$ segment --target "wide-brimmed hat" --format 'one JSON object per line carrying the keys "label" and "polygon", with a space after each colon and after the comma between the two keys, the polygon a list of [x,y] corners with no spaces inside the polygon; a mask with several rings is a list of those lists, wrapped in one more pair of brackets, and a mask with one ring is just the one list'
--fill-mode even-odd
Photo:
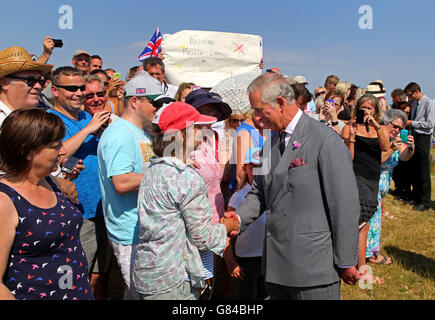
{"label": "wide-brimmed hat", "polygon": [[30,71],[38,71],[44,74],[50,71],[53,67],[53,65],[39,63],[32,60],[32,58],[28,52],[24,48],[20,47],[10,47],[0,51],[0,79],[6,76],[14,74],[19,72]]}
{"label": "wide-brimmed hat", "polygon": [[376,84],[371,84],[367,86],[366,91],[365,93],[369,93],[378,98],[382,97],[386,95],[386,90],[382,88],[381,87],[380,85]]}
{"label": "wide-brimmed hat", "polygon": [[223,118],[217,121],[222,121],[226,119],[231,115],[232,111],[231,107],[227,103],[223,102],[222,98],[219,94],[203,89],[197,89],[199,90],[194,90],[187,95],[185,99],[185,103],[192,105],[196,109],[204,105],[209,104],[215,104],[217,108],[219,108],[222,112]]}

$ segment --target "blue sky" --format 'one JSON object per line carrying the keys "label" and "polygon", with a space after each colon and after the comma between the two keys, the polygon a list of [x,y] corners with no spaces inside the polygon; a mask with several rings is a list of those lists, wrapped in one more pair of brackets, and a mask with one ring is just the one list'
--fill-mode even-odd
{"label": "blue sky", "polygon": [[[103,59],[105,68],[111,67],[122,73],[123,77],[131,66],[137,65],[136,58],[151,37],[156,27],[160,27],[163,33],[174,33],[185,29],[219,31],[262,35],[264,47],[263,51],[265,67],[278,67],[285,74],[294,76],[300,74],[306,76],[311,92],[318,85],[323,84],[325,77],[330,74],[336,74],[343,80],[363,86],[376,79],[382,79],[389,94],[395,88],[402,88],[411,81],[417,81],[422,87],[422,92],[435,99],[435,2],[428,0],[405,1],[401,0],[306,0],[302,1],[282,0],[258,1],[254,0],[186,1],[89,0],[35,1],[2,2],[2,16],[0,20],[1,49],[15,45],[24,47],[31,53],[39,55],[42,51],[42,41],[45,34],[63,40],[64,47],[56,50],[49,62],[57,66],[70,65],[72,54],[77,48],[84,48],[93,54],[99,54]],[[360,30],[358,23],[361,16],[358,11],[361,5],[370,5],[373,10],[373,30]],[[57,23],[62,15],[58,11],[63,4],[73,7],[73,30],[61,30]]]}

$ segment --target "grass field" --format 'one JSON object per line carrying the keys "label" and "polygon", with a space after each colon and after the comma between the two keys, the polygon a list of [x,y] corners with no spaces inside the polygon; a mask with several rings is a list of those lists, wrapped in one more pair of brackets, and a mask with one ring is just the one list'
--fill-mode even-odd
{"label": "grass field", "polygon": [[[384,284],[373,284],[372,288],[362,289],[358,285],[350,286],[342,284],[342,299],[348,300],[435,300],[435,239],[434,235],[435,227],[435,201],[431,201],[430,210],[422,212],[413,211],[411,206],[395,199],[392,195],[388,194],[384,201],[386,209],[399,219],[393,220],[382,217],[381,254],[394,260],[393,265],[386,265],[368,264],[372,269],[374,275],[385,279]],[[432,200],[435,200],[435,165],[432,165],[431,175],[432,187]],[[431,154],[435,160],[435,151],[433,147]],[[394,191],[394,182],[389,189]]]}

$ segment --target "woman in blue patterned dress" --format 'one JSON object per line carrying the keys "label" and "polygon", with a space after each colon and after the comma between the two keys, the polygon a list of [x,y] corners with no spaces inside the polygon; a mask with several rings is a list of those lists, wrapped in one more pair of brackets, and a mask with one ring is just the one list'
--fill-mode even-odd
{"label": "woman in blue patterned dress", "polygon": [[56,116],[35,108],[33,109],[19,109],[11,113],[3,122],[0,135],[0,169],[6,174],[0,178],[0,275],[2,279],[0,286],[0,299],[41,300],[89,300],[93,298],[88,278],[88,268],[87,261],[80,242],[79,235],[83,219],[80,212],[60,191],[49,176],[51,172],[56,171],[65,151],[61,142],[66,132],[62,120]]}
{"label": "woman in blue patterned dress", "polygon": [[383,152],[382,155],[382,160],[378,197],[378,206],[374,215],[369,222],[370,227],[367,237],[366,257],[370,262],[380,264],[391,264],[392,260],[380,254],[381,223],[382,211],[381,206],[382,200],[388,192],[392,178],[393,168],[398,165],[399,160],[408,161],[412,156],[414,152],[414,138],[409,134],[406,144],[402,142],[399,136],[400,132],[404,127],[407,121],[407,116],[403,111],[395,109],[390,109],[385,112],[383,119],[382,119],[388,130],[391,143],[391,151]]}

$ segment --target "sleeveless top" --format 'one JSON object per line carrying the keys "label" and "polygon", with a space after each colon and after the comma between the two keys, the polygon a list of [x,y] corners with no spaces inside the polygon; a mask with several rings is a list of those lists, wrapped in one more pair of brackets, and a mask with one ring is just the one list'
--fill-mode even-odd
{"label": "sleeveless top", "polygon": [[[233,157],[237,157],[236,150],[236,138],[239,132],[242,131],[248,131],[251,137],[252,143],[253,143],[253,147],[258,148],[262,148],[264,143],[264,139],[256,128],[244,122],[243,121],[236,131],[235,135],[233,139],[233,151],[232,153]],[[235,164],[232,164],[233,168],[233,174],[229,185],[229,189],[234,191],[237,190],[236,167],[235,160],[233,160]]]}
{"label": "sleeveless top", "polygon": [[357,176],[361,176],[367,179],[379,181],[380,176],[381,160],[381,149],[379,145],[378,138],[369,138],[356,135],[355,140],[353,167],[354,171]]}
{"label": "sleeveless top", "polygon": [[16,191],[8,185],[0,183],[0,192],[5,193],[13,202],[18,214],[19,220],[16,232],[3,282],[18,300],[92,300],[93,296],[88,279],[88,266],[85,254],[82,248],[79,236],[83,220],[81,213],[63,194],[57,187],[50,178],[46,178],[57,198],[57,204],[51,209],[42,209],[31,204]]}
{"label": "sleeveless top", "polygon": [[343,120],[346,121],[351,120],[351,113],[347,107],[345,106],[343,110],[337,115],[337,117],[339,120]]}
{"label": "sleeveless top", "polygon": [[356,178],[359,195],[360,205],[360,214],[359,221],[368,222],[376,211],[378,203],[378,195],[380,174],[381,162],[381,150],[378,142],[378,138],[369,138],[356,135],[355,140],[355,144],[353,166]]}

